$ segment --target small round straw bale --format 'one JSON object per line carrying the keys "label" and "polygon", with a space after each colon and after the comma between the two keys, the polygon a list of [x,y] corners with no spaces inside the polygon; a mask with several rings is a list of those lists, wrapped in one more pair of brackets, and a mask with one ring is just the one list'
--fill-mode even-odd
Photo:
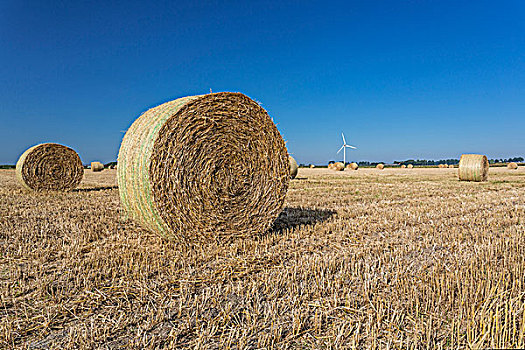
{"label": "small round straw bale", "polygon": [[510,162],[509,164],[508,162],[507,168],[511,170],[515,170],[518,169],[518,164],[514,162]]}
{"label": "small round straw bale", "polygon": [[56,143],[45,143],[31,147],[22,154],[16,165],[16,176],[23,187],[29,190],[48,190],[67,191],[76,188],[83,178],[84,172],[83,166],[79,156],[73,149]]}
{"label": "small round straw bale", "polygon": [[328,169],[331,169],[329,170],[333,169],[334,165],[334,163],[329,163],[328,165]]}
{"label": "small round straw bale", "polygon": [[284,140],[268,113],[257,103],[241,93],[222,92],[181,98],[150,109],[141,115],[126,132],[119,151],[117,175],[121,205],[127,215],[143,227],[164,237],[189,242],[202,242],[220,239],[244,238],[261,234],[269,228],[282,210],[290,179],[290,163]]}
{"label": "small round straw bale", "polygon": [[347,165],[348,170],[349,169],[354,170],[358,170],[359,167],[357,163],[353,162]]}
{"label": "small round straw bale", "polygon": [[384,168],[384,164],[380,163],[378,164],[377,164],[376,168],[380,170],[383,170]]}
{"label": "small round straw bale", "polygon": [[448,165],[448,168],[452,168],[456,167],[452,164]]}
{"label": "small round straw bale", "polygon": [[402,163],[401,168],[405,169],[403,168],[406,168],[406,166],[407,165],[403,164]]}
{"label": "small round straw bale", "polygon": [[334,162],[333,170],[338,171],[344,171],[344,167],[345,168],[343,163],[341,162],[336,162],[335,164]]}
{"label": "small round straw bale", "polygon": [[458,173],[460,180],[465,181],[474,181],[479,182],[487,180],[489,168],[489,163],[487,158],[485,155],[471,154],[463,154],[460,159]]}
{"label": "small round straw bale", "polygon": [[291,179],[293,179],[297,176],[298,170],[298,165],[296,161],[293,157],[289,156],[290,171],[290,175]]}
{"label": "small round straw bale", "polygon": [[94,172],[98,172],[104,170],[104,166],[101,162],[95,161],[96,162],[91,162],[91,170]]}
{"label": "small round straw bale", "polygon": [[412,169],[414,167],[413,164],[408,164],[407,167],[408,169]]}
{"label": "small round straw bale", "polygon": [[310,167],[311,168],[315,168],[315,165],[314,164],[310,164],[309,168]]}

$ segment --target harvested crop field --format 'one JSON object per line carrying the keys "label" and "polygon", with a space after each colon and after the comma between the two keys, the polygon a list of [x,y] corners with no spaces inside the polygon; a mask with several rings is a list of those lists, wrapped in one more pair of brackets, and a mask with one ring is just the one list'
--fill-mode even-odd
{"label": "harvested crop field", "polygon": [[363,169],[341,172],[324,169],[300,169],[296,180],[291,181],[284,210],[271,231],[258,238],[231,240],[191,246],[167,241],[121,218],[115,170],[87,171],[78,189],[63,193],[28,193],[16,182],[14,170],[0,170],[0,295],[0,347],[7,348],[229,348],[374,348],[525,347],[525,169],[490,168],[488,182],[478,183],[458,181],[456,169]]}

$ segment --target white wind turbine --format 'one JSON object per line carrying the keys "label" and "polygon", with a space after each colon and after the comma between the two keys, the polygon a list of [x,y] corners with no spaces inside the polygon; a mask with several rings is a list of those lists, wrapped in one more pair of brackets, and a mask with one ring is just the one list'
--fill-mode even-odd
{"label": "white wind turbine", "polygon": [[344,165],[346,168],[346,148],[349,148],[356,149],[356,147],[346,144],[346,141],[343,133],[342,132],[342,137],[343,143],[342,147],[338,150],[337,154],[340,153],[341,150],[343,150],[344,161]]}

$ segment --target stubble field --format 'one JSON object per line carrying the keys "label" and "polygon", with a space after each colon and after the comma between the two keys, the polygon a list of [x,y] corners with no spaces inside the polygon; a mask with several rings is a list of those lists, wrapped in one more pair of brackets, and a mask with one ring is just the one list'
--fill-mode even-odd
{"label": "stubble field", "polygon": [[525,347],[525,170],[491,169],[487,183],[458,182],[455,169],[363,169],[341,173],[319,169],[300,169],[298,179],[291,181],[284,211],[270,232],[252,239],[216,242],[198,246],[166,241],[132,223],[121,218],[115,171],[87,172],[79,189],[68,193],[27,193],[16,182],[13,170],[0,170],[0,348],[111,348],[229,348],[252,349],[281,348],[430,348]]}

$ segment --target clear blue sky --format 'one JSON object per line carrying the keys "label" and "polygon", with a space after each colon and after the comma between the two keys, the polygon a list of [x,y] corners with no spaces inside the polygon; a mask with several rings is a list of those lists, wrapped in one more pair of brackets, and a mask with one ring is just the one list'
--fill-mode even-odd
{"label": "clear blue sky", "polygon": [[525,1],[310,1],[165,1],[42,1],[2,0],[0,4],[0,164],[13,164],[24,150],[34,144],[47,141],[63,143],[76,149],[85,163],[95,160],[106,162],[116,159],[123,131],[146,109],[178,97],[215,91],[240,91],[261,102],[273,118],[288,144],[289,151],[302,163],[324,163],[337,157],[335,153],[340,146],[340,134],[343,130],[349,143],[358,146],[359,150],[348,152],[351,160],[389,161],[411,158],[456,158],[462,153],[483,153],[491,157],[525,156]]}

